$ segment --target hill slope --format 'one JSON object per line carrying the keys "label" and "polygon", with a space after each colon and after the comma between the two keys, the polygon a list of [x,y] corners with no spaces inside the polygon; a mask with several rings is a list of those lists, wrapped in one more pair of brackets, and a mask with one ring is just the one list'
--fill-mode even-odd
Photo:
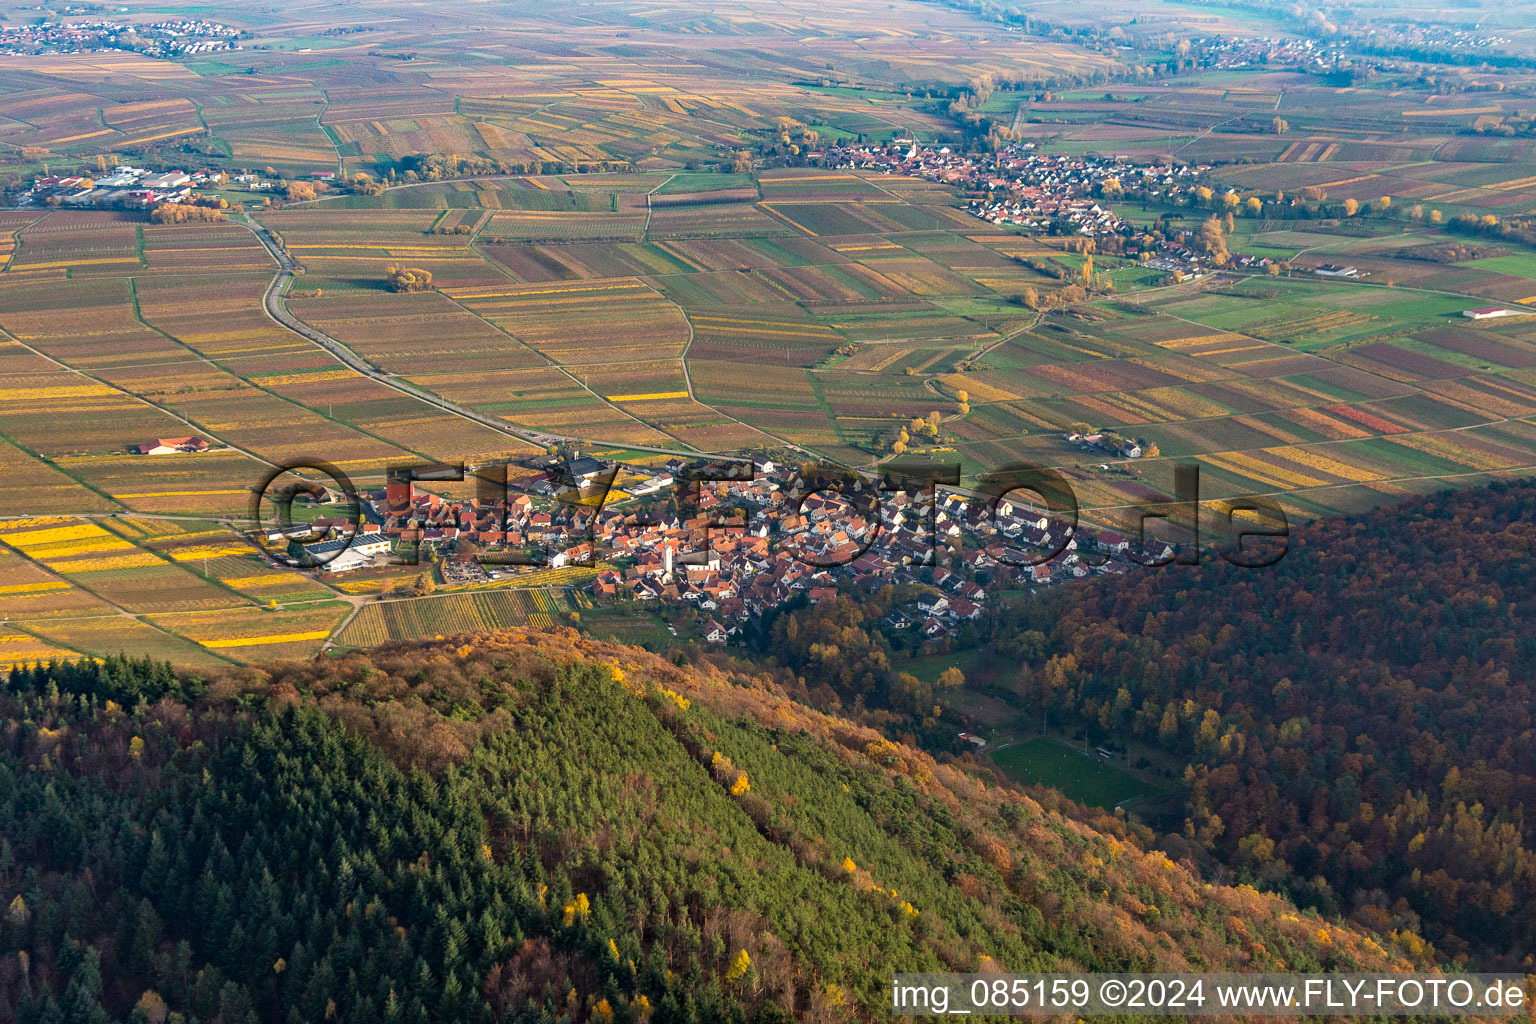
{"label": "hill slope", "polygon": [[757,682],[680,668],[638,650],[589,642],[568,631],[531,636],[509,630],[205,680],[176,679],[160,666],[120,661],[14,672],[1,699],[7,723],[0,749],[0,899],[0,1015],[30,1021],[162,1017],[167,1008],[202,1021],[751,1021],[878,1019],[891,971],[933,969],[1375,968],[1407,961],[1364,936],[1249,889],[1214,888],[1159,854],[1065,818],[860,728],[793,703]]}
{"label": "hill slope", "polygon": [[1440,494],[1386,510],[1314,523],[1293,532],[1289,555],[1271,570],[1238,570],[1217,560],[1073,588],[1018,611],[998,628],[1000,656],[1024,662],[1008,685],[1019,699],[1071,712],[1106,736],[1131,737],[1179,754],[1187,763],[1188,835],[1248,873],[1324,910],[1341,909],[1380,932],[1420,933],[1451,955],[1469,954],[1490,967],[1532,969],[1536,924],[1528,909],[1536,898],[1536,823],[1524,812],[1536,799],[1536,647],[1528,625],[1536,615],[1536,485],[1521,482]]}

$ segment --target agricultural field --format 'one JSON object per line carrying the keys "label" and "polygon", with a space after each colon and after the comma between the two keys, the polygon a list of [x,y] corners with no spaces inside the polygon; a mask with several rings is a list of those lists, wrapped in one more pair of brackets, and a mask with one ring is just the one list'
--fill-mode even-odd
{"label": "agricultural field", "polygon": [[[98,657],[125,652],[145,652],[187,664],[206,665],[302,653],[310,640],[315,650],[348,609],[331,589],[302,573],[271,568],[241,536],[216,522],[132,515],[121,517],[49,516],[0,520],[0,613],[21,631],[67,652]],[[276,623],[285,627],[264,633],[257,628]]]}
{"label": "agricultural field", "polygon": [[[362,486],[378,486],[392,464],[487,461],[526,455],[560,439],[634,458],[761,449],[872,468],[915,419],[936,424],[905,450],[960,464],[968,478],[1023,460],[1062,469],[1091,521],[1122,524],[1128,509],[1169,497],[1175,461],[1198,464],[1206,500],[1270,493],[1298,517],[1357,510],[1437,489],[1536,471],[1536,251],[1520,241],[1469,241],[1454,219],[1536,215],[1535,141],[1511,127],[1536,91],[1529,66],[1444,66],[1432,86],[1401,66],[1350,79],[1278,66],[1160,68],[1177,54],[1160,32],[1257,32],[1222,8],[1146,10],[1133,47],[1040,36],[939,3],[898,0],[873,28],[857,3],[749,5],[727,16],[695,0],[645,10],[581,0],[559,22],[522,7],[476,10],[475,24],[366,2],[229,16],[251,33],[243,48],[175,62],[121,52],[0,57],[0,170],[24,176],[104,173],[119,161],[229,173],[212,191],[234,206],[226,219],[162,225],[139,212],[52,207],[0,210],[0,466],[10,485],[0,527],[0,614],[25,625],[0,651],[101,651],[129,633],[200,662],[257,660],[443,631],[377,593],[416,574],[383,568],[328,582],[271,568],[235,531],[259,483],[282,464],[324,458]],[[1395,211],[1393,217],[1234,218],[1231,252],[1286,262],[1279,276],[1235,271],[1172,284],[1158,268],[1099,252],[1093,268],[1114,286],[1064,310],[1026,298],[1056,292],[1088,261],[1071,233],[1024,232],[970,215],[972,192],[948,183],[805,159],[836,139],[975,147],[948,101],[987,75],[995,86],[976,111],[1040,153],[1104,154],[1198,170],[1216,191],[1275,204],[1298,193]],[[445,621],[541,622],[531,600],[583,582],[583,570],[497,581],[511,588],[433,598]],[[1149,454],[1133,463],[1063,441],[1082,423],[1141,439]],[[1207,213],[1149,198],[1116,207],[1131,223],[1195,228]],[[152,456],[130,451],[148,439],[203,437],[209,450]],[[1051,3],[1051,18],[1074,25],[1104,6]],[[390,267],[430,274],[430,287],[394,291]],[[1310,271],[1325,262],[1356,267],[1358,278],[1322,280]],[[1495,303],[1513,315],[1474,322],[1461,312]]]}
{"label": "agricultural field", "polygon": [[369,647],[390,641],[426,638],[467,631],[478,631],[515,626],[545,628],[564,623],[567,615],[578,607],[562,590],[534,589],[498,590],[441,595],[410,600],[397,600],[365,605],[336,638],[337,644],[348,647]]}
{"label": "agricultural field", "polygon": [[147,656],[195,668],[226,666],[234,659],[221,657],[186,638],[144,619],[122,615],[110,615],[85,618],[22,620],[15,625],[37,640],[58,648],[67,657],[84,656],[100,658],[123,654],[139,657]]}
{"label": "agricultural field", "polygon": [[[1031,314],[1014,300],[1023,289],[1052,286],[1025,259],[1075,265],[1059,245],[965,222],[955,192],[939,207],[932,189],[891,188],[888,177],[806,169],[761,175],[757,192],[688,208],[720,229],[683,239],[641,228],[634,237],[480,241],[504,213],[478,214],[465,234],[432,233],[456,213],[305,205],[258,215],[307,270],[284,301],[288,311],[378,370],[369,377],[266,317],[259,306],[268,278],[245,268],[268,257],[243,225],[146,229],[143,264],[99,264],[87,279],[66,278],[40,295],[18,283],[0,313],[26,384],[77,402],[70,431],[21,408],[9,435],[41,498],[84,490],[85,509],[232,515],[243,509],[263,465],[320,451],[358,480],[378,480],[385,463],[421,456],[447,461],[504,456],[518,440],[389,387],[390,376],[511,428],[609,443],[704,451],[783,446],[854,465],[873,463],[905,422],[939,413],[946,437],[931,450],[979,473],[1024,457],[1063,467],[1078,484],[1086,513],[1167,496],[1170,458],[1199,458],[1211,498],[1257,492],[1282,494],[1298,515],[1358,507],[1482,475],[1532,466],[1521,422],[1536,411],[1534,316],[1473,324],[1459,312],[1498,294],[1532,291],[1527,258],[1513,252],[1446,265],[1417,257],[1444,237],[1425,224],[1401,236],[1239,221],[1233,249],[1349,260],[1365,277],[1323,282],[1303,272],[1172,289],[1127,283],[1127,297],[1097,300],[1090,314]],[[31,234],[39,233],[49,256],[126,250],[139,228],[97,215],[54,212],[17,230],[24,258],[0,279],[32,274]],[[524,189],[570,215],[604,221],[666,177],[567,174]],[[1078,421],[1129,432],[1157,444],[1161,457],[1105,476],[1054,436]],[[102,436],[103,424],[155,436],[197,429],[224,444],[203,455],[163,459],[125,455],[126,436]],[[219,249],[235,268],[195,290],[164,254]],[[391,260],[435,267],[433,291],[397,294],[381,287]],[[730,232],[742,207],[769,219],[775,233]]]}
{"label": "agricultural field", "polygon": [[[909,101],[905,86],[915,79],[956,83],[1026,68],[1045,74],[1102,74],[1122,67],[1115,59],[1066,43],[1031,40],[990,28],[983,46],[972,42],[977,23],[963,12],[905,2],[889,16],[902,29],[870,32],[863,7],[793,1],[770,10],[743,9],[723,19],[711,5],[690,0],[663,11],[632,11],[585,0],[554,20],[534,9],[486,9],[469,23],[425,11],[398,12],[383,6],[359,18],[353,8],[325,4],[302,12],[221,12],[252,34],[241,51],[203,55],[180,63],[115,52],[0,58],[0,92],[6,96],[8,146],[39,148],[64,156],[193,150],[217,165],[294,175],[327,170],[379,172],[415,154],[454,153],[495,161],[509,173],[489,188],[433,189],[393,196],[390,204],[533,210],[537,201],[508,201],[509,194],[538,191],[549,178],[583,168],[616,173],[608,188],[645,192],[692,161],[708,160],[778,116],[792,116],[832,137],[944,130],[944,118]],[[858,75],[861,89],[827,88],[816,81],[836,66]],[[709,185],[686,172],[668,191],[680,194]],[[124,12],[158,10],[140,0],[130,0]],[[327,23],[350,31],[324,32]]]}
{"label": "agricultural field", "polygon": [[340,600],[278,608],[250,608],[186,613],[150,617],[152,624],[190,639],[217,656],[248,663],[308,657],[315,654],[349,612],[349,606]]}

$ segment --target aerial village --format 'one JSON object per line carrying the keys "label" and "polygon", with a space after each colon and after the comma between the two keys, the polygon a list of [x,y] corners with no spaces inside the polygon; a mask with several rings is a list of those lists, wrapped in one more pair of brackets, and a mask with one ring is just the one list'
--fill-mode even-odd
{"label": "aerial village", "polygon": [[[530,460],[502,497],[449,499],[431,489],[433,480],[463,479],[456,470],[426,470],[363,496],[360,523],[346,516],[322,517],[289,529],[304,538],[289,549],[329,576],[405,562],[420,565],[447,586],[492,584],[534,567],[587,566],[598,570],[584,585],[596,599],[649,603],[664,611],[693,607],[703,619],[703,638],[725,643],[750,622],[803,597],[811,604],[836,598],[841,589],[919,583],[924,596],[891,613],[892,627],[919,630],[926,639],[947,637],[984,614],[988,587],[1036,588],[1097,574],[1120,574],[1136,564],[1159,564],[1174,555],[1173,546],[1154,540],[1139,548],[1117,533],[1073,529],[1021,504],[1002,499],[993,514],[989,499],[940,486],[881,490],[878,480],[847,473],[838,486],[807,485],[800,469],[760,456],[747,465],[708,464],[707,482],[691,475],[699,467],[676,458],[660,467],[619,466],[572,452]],[[269,548],[285,534],[276,530],[265,538]]]}
{"label": "aerial village", "polygon": [[[232,191],[271,193],[279,189],[280,183],[260,174],[239,171],[229,174],[215,169],[154,171],[125,164],[120,164],[93,175],[82,173],[58,174],[43,173],[29,187],[8,193],[17,208],[32,208],[157,210],[162,207],[210,206],[222,209],[229,205],[217,193]],[[334,171],[309,175],[317,181],[334,177]]]}
{"label": "aerial village", "polygon": [[22,208],[41,205],[74,208],[120,207],[130,209],[149,209],[164,203],[177,203],[189,200],[194,190],[217,177],[205,172],[170,171],[155,173],[143,168],[120,165],[97,177],[91,178],[80,175],[48,175],[38,178],[31,188],[17,195],[16,205]]}
{"label": "aerial village", "polygon": [[[1209,195],[1208,165],[1141,163],[1120,158],[1038,153],[1033,142],[1015,143],[991,153],[959,153],[946,146],[926,146],[899,138],[888,144],[864,144],[831,149],[827,155],[829,166],[919,177],[982,195],[970,199],[966,208],[971,215],[995,225],[1020,228],[1031,234],[1092,238],[1098,251],[1132,258],[1185,279],[1196,279],[1212,269],[1207,253],[1194,242],[1198,232],[1194,227],[1176,227],[1156,234],[1115,213],[1111,203],[1128,200],[1178,204]],[[1228,266],[1240,268],[1265,268],[1271,260],[1233,253]]]}
{"label": "aerial village", "polygon": [[[0,55],[79,54],[117,50],[134,52],[157,58],[166,59],[242,49],[238,42],[245,34],[241,29],[215,22],[194,18],[169,18],[144,24],[100,18],[65,21],[50,9],[38,6],[44,17],[34,24],[0,28]],[[66,17],[88,9],[68,7],[62,12]]]}

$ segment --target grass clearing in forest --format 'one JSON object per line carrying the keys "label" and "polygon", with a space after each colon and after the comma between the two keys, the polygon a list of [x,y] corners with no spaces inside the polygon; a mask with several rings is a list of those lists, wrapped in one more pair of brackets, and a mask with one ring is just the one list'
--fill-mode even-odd
{"label": "grass clearing in forest", "polygon": [[1159,790],[1095,754],[1086,754],[1049,737],[1036,737],[1001,748],[993,754],[993,759],[1009,776],[1026,785],[1041,784],[1058,789],[1071,799],[1082,803],[1111,809],[1127,800],[1152,795]]}

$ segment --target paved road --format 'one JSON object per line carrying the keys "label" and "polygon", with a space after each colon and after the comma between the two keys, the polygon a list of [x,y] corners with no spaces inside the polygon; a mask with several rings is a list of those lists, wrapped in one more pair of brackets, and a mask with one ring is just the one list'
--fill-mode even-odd
{"label": "paved road", "polygon": [[556,443],[569,442],[593,446],[620,447],[640,451],[683,456],[700,454],[683,449],[666,448],[592,438],[580,438],[515,428],[503,421],[456,404],[380,370],[361,359],[344,345],[290,314],[283,303],[283,291],[297,271],[296,262],[265,226],[247,216],[243,221],[279,264],[279,270],[264,295],[264,306],[269,316],[282,326],[327,350],[347,367],[384,385],[448,413],[456,415],[540,448]]}

